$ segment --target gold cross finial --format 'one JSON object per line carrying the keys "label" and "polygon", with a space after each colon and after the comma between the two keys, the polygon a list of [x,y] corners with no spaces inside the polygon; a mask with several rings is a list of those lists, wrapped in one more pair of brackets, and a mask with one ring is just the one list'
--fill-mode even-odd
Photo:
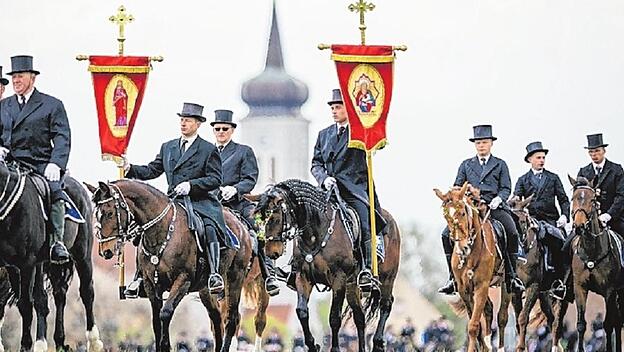
{"label": "gold cross finial", "polygon": [[119,55],[123,55],[124,51],[124,45],[125,37],[124,32],[126,24],[133,22],[134,18],[132,15],[126,13],[125,7],[123,5],[118,8],[117,14],[109,17],[110,21],[119,26],[119,35],[118,39],[119,45]]}
{"label": "gold cross finial", "polygon": [[365,46],[365,32],[366,28],[365,21],[365,12],[374,10],[375,6],[373,3],[367,2],[364,0],[358,0],[358,2],[349,5],[348,9],[352,12],[358,12],[360,19],[360,23],[359,27],[361,35],[361,44]]}

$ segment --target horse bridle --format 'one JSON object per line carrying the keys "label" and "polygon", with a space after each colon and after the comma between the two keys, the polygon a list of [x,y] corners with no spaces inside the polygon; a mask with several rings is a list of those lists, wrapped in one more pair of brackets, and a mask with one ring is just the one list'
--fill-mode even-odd
{"label": "horse bridle", "polygon": [[592,187],[586,186],[579,186],[574,188],[574,190],[583,189],[592,191],[591,208],[589,212],[581,207],[578,208],[573,211],[571,218],[573,222],[578,213],[582,213],[586,215],[586,220],[581,226],[576,228],[582,228],[586,230],[591,236],[596,237],[600,236],[604,231],[600,231],[595,235],[591,230],[591,223],[594,219],[595,215],[597,215],[599,210],[598,203],[596,196],[596,191]]}
{"label": "horse bridle", "polygon": [[285,244],[299,235],[308,225],[306,224],[303,228],[299,228],[296,219],[293,208],[287,205],[285,195],[279,192],[283,200],[275,206],[266,210],[264,217],[265,221],[267,220],[277,211],[281,212],[281,222],[282,228],[279,233],[265,237],[265,240],[270,241],[280,241]]}

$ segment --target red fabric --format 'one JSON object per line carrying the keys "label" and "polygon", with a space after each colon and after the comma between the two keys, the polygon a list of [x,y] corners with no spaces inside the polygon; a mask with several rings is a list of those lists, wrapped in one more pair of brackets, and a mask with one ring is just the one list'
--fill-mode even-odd
{"label": "red fabric", "polygon": [[[350,145],[368,151],[382,148],[385,144],[386,134],[386,123],[392,96],[393,76],[393,62],[376,63],[368,62],[362,62],[346,62],[336,61],[336,65],[340,87],[347,112],[351,131],[350,136]],[[379,117],[372,126],[365,127],[356,109],[361,113],[366,113],[379,106],[379,102],[364,97],[371,95],[370,91],[366,94],[359,91],[357,93],[353,92],[353,88],[349,89],[350,78],[355,68],[361,64],[370,65],[376,69],[383,82],[383,104]],[[355,56],[389,56],[394,55],[392,46],[365,46],[343,45],[332,45],[333,54]]]}
{"label": "red fabric", "polygon": [[[138,116],[148,78],[148,73],[100,72],[92,72],[93,83],[98,117],[98,123],[102,155],[121,156],[125,154]],[[105,56],[90,56],[90,65],[103,67],[110,66],[124,66],[149,67],[150,63],[149,57]],[[106,101],[106,91],[114,76],[121,74],[133,82],[136,87],[137,91],[131,116],[127,116],[129,100],[129,92],[123,87],[115,87],[112,96],[112,101]],[[107,117],[106,109],[107,103],[112,107],[113,117]],[[123,128],[122,132],[118,132],[117,137],[113,133],[112,128]]]}

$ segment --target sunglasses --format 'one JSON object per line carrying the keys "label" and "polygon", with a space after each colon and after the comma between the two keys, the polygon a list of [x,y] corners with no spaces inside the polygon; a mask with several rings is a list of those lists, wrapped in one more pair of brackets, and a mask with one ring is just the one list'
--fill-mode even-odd
{"label": "sunglasses", "polygon": [[216,127],[215,126],[214,131],[218,132],[222,131],[226,132],[230,130],[230,127]]}

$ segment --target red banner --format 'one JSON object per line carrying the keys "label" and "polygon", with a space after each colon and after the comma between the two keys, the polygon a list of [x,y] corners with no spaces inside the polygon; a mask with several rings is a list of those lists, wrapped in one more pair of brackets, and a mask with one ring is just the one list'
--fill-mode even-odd
{"label": "red banner", "polygon": [[90,63],[89,70],[92,74],[97,109],[102,158],[106,160],[113,160],[118,161],[126,152],[142,101],[150,68],[150,57],[114,56],[89,56]]}
{"label": "red banner", "polygon": [[332,60],[335,61],[341,90],[350,125],[350,137],[349,146],[369,151],[380,149],[386,145],[386,123],[392,95],[394,51],[392,46],[368,46],[346,45],[332,45]]}

